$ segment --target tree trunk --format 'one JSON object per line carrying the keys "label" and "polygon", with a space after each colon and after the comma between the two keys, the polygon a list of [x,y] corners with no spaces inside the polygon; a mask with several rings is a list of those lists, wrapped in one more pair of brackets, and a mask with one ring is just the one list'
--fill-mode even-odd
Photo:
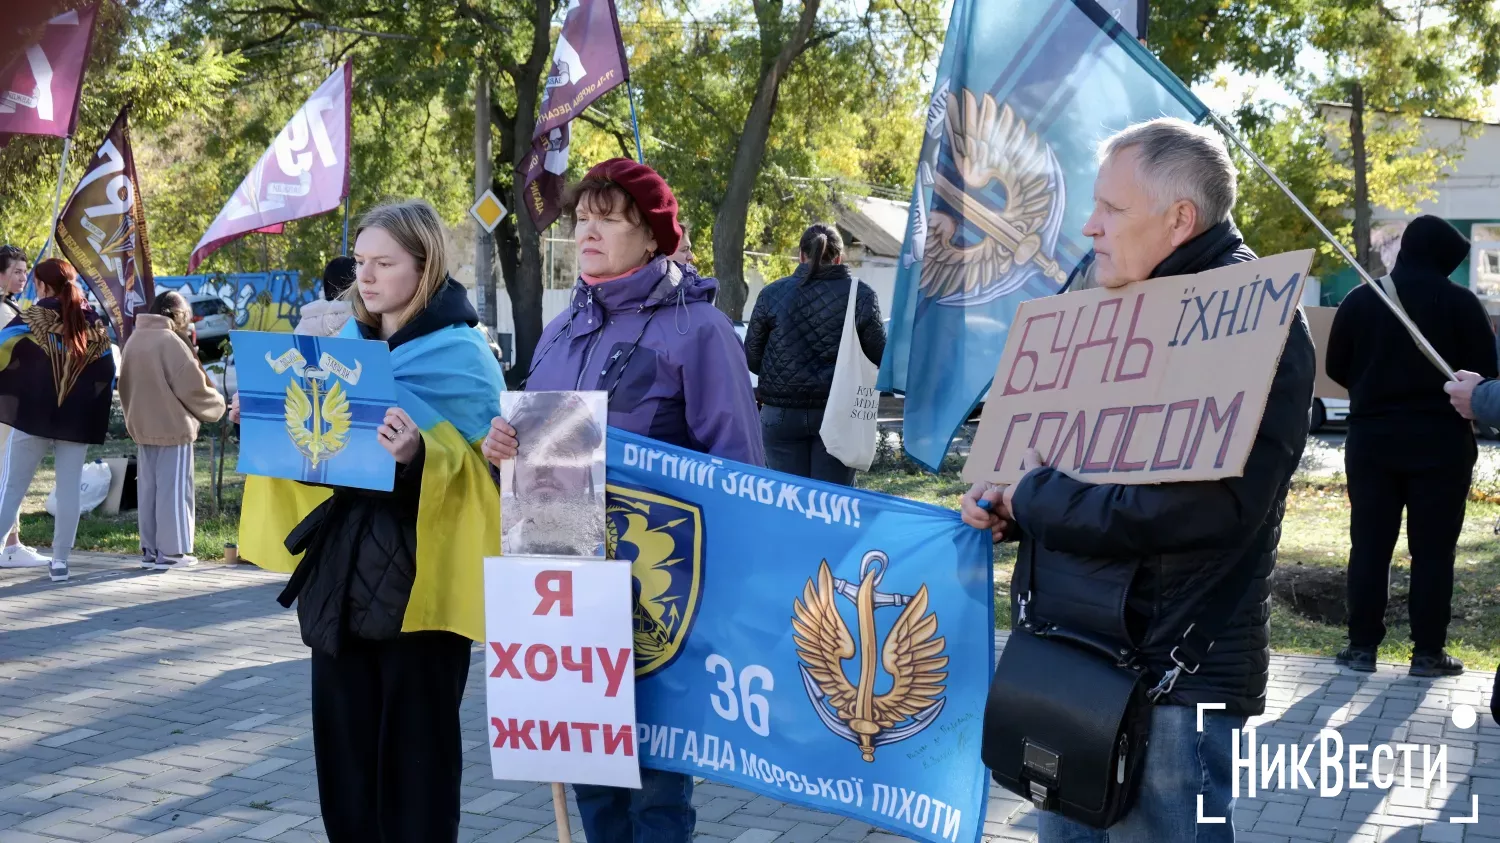
{"label": "tree trunk", "polygon": [[804,0],[802,12],[795,29],[784,41],[779,40],[781,3],[756,3],[760,29],[762,62],[756,94],[746,118],[729,176],[727,189],[719,207],[713,232],[714,270],[722,288],[715,304],[732,319],[740,322],[748,296],[748,286],[744,276],[744,252],[749,207],[775,113],[780,86],[792,63],[805,47],[818,13],[821,0]]}
{"label": "tree trunk", "polygon": [[1356,82],[1351,87],[1350,137],[1354,180],[1353,213],[1353,236],[1357,261],[1367,272],[1376,273],[1371,245],[1371,210],[1368,196],[1366,142],[1364,123],[1364,94],[1362,84]]}
{"label": "tree trunk", "polygon": [[[506,288],[511,301],[515,325],[514,346],[514,365],[509,374],[510,383],[517,386],[528,375],[542,330],[542,263],[540,249],[541,237],[526,209],[522,173],[525,158],[530,152],[544,74],[549,63],[551,46],[551,20],[554,9],[552,0],[534,0],[533,37],[530,54],[523,65],[507,69],[514,80],[517,100],[515,112],[508,121],[503,119],[501,109],[491,109],[499,120],[502,133],[501,146],[497,160],[511,178],[510,206],[513,210],[507,219],[506,248],[502,250],[501,263],[506,272]],[[502,253],[514,249],[509,256]]]}

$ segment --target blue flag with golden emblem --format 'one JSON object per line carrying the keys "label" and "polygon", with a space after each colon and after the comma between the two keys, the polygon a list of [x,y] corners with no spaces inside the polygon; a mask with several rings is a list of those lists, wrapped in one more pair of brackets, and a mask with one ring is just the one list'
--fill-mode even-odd
{"label": "blue flag with golden emblem", "polygon": [[956,0],[928,114],[909,220],[891,308],[892,316],[879,387],[905,396],[904,449],[913,459],[936,471],[955,433],[984,397],[1002,353],[1008,329],[1021,302],[1060,291],[1090,262],[1090,241],[1081,231],[1091,211],[1098,142],[1133,123],[1165,116],[1200,121],[1209,113],[1200,101],[1125,30],[1115,16],[1091,0],[1047,0],[1000,2]]}
{"label": "blue flag with golden emblem", "polygon": [[644,766],[711,778],[782,800],[855,818],[915,839],[961,843],[978,841],[983,826],[988,778],[979,756],[982,715],[994,658],[992,547],[987,533],[965,526],[951,510],[728,462],[612,429],[608,437],[607,552],[633,565],[638,753]]}

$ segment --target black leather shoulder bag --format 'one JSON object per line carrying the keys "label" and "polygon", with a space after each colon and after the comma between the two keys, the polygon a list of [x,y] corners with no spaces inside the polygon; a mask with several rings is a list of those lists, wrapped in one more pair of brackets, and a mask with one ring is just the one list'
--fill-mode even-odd
{"label": "black leather shoulder bag", "polygon": [[1169,694],[1181,672],[1195,674],[1224,623],[1235,613],[1248,587],[1253,566],[1242,562],[1213,590],[1171,651],[1174,667],[1157,677],[1136,650],[1096,636],[1070,631],[1027,614],[1036,553],[1031,546],[1017,572],[1018,615],[993,677],[984,715],[981,755],[997,784],[1029,800],[1037,807],[1094,828],[1108,828],[1129,813],[1137,791],[1149,741],[1152,705]]}

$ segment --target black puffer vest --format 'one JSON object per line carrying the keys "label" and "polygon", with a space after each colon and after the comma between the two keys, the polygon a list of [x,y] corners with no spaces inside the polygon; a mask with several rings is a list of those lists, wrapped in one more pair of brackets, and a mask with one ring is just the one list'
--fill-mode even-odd
{"label": "black puffer vest", "polygon": [[[285,539],[290,553],[306,552],[279,600],[286,607],[295,599],[304,644],[327,655],[337,655],[345,635],[368,640],[389,640],[400,634],[416,574],[417,522],[425,446],[408,465],[398,466],[393,491],[388,493],[340,487],[334,489],[332,497],[311,512]],[[479,321],[463,287],[450,278],[423,311],[387,341],[391,348],[454,324],[477,325]],[[379,339],[373,329],[359,325],[365,339]]]}

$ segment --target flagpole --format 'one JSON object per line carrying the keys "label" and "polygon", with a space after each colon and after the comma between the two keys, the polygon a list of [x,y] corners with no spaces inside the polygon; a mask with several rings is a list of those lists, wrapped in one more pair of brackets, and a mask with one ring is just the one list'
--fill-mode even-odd
{"label": "flagpole", "polygon": [[627,92],[630,103],[631,122],[637,151],[637,158],[638,162],[643,164],[644,160],[637,114],[633,85],[627,76],[626,82]]}
{"label": "flagpole", "polygon": [[1389,299],[1381,285],[1375,281],[1364,267],[1354,258],[1337,238],[1307,206],[1282,182],[1265,162],[1239,138],[1219,116],[1210,109],[1207,113],[1223,134],[1227,137],[1277,186],[1323,235],[1327,240],[1356,271],[1363,283],[1369,287],[1401,323],[1427,358],[1451,381],[1457,381],[1455,373],[1403,310]]}
{"label": "flagpole", "polygon": [[350,195],[346,194],[344,201],[343,226],[341,255],[348,255],[350,211]]}
{"label": "flagpole", "polygon": [[60,204],[71,146],[72,139],[70,135],[65,140],[59,172],[54,205],[54,212],[51,219],[51,225],[41,253],[38,258],[38,262],[46,258],[50,252],[51,246],[55,237],[58,218],[60,211]]}

